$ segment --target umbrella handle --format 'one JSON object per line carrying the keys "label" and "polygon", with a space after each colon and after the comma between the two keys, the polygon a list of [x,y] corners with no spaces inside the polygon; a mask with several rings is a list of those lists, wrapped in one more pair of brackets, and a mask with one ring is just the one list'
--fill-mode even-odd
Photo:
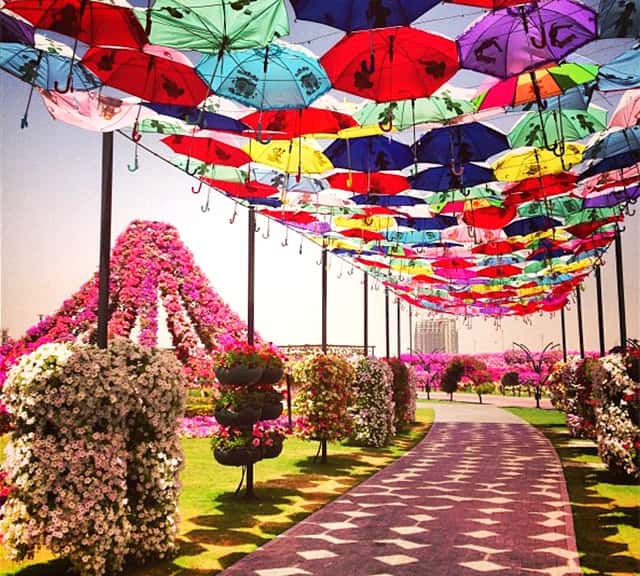
{"label": "umbrella handle", "polygon": [[[210,194],[211,190],[209,188],[208,190],[206,202],[205,204],[201,206],[201,210],[204,214],[205,213],[210,211]],[[202,182],[200,182],[200,185],[202,185]],[[234,214],[234,219],[235,217],[235,212]]]}
{"label": "umbrella handle", "polygon": [[380,122],[379,121],[378,126],[383,132],[387,133],[392,131],[393,127],[393,115],[391,114],[389,118],[388,124],[383,123],[385,122]]}
{"label": "umbrella handle", "polygon": [[452,173],[456,176],[462,176],[464,173],[464,165],[459,165],[461,166],[457,167],[456,168],[455,159],[451,159],[450,165],[450,169]]}
{"label": "umbrella handle", "polygon": [[61,89],[58,80],[54,81],[54,89],[57,93],[62,94],[68,93],[69,91],[73,91],[72,80],[72,73],[71,71],[67,77],[66,83],[64,89]]}
{"label": "umbrella handle", "polygon": [[197,167],[192,171],[189,170],[190,162],[191,157],[188,157],[186,165],[184,169],[184,170],[188,175],[193,176],[198,172],[198,167]]}
{"label": "umbrella handle", "polygon": [[191,188],[191,192],[194,194],[198,194],[201,192],[203,184],[203,182],[204,181],[200,180],[199,185],[197,189],[193,186]]}
{"label": "umbrella handle", "polygon": [[354,274],[354,267],[352,266],[350,270],[347,271],[347,273],[350,277],[351,276]]}
{"label": "umbrella handle", "polygon": [[260,144],[264,145],[268,145],[272,140],[272,136],[270,134],[267,138],[263,138],[262,121],[261,117],[258,122],[257,128],[256,131],[256,139]]}
{"label": "umbrella handle", "polygon": [[137,143],[141,140],[142,136],[142,135],[139,131],[139,126],[137,118],[136,121],[133,126],[131,135],[131,139],[136,143]]}
{"label": "umbrella handle", "polygon": [[264,239],[268,239],[270,236],[270,218],[268,218],[267,221],[267,225],[266,234],[261,234],[262,238]]}
{"label": "umbrella handle", "polygon": [[234,207],[234,212],[231,219],[229,221],[230,224],[234,224],[237,214],[237,202]]}

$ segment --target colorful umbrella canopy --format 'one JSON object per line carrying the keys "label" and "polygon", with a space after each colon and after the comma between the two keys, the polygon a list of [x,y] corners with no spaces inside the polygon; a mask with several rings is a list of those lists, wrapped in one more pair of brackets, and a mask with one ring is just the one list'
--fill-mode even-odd
{"label": "colorful umbrella canopy", "polygon": [[238,167],[251,161],[251,157],[242,150],[211,138],[180,135],[171,135],[160,140],[172,149],[176,153],[195,158],[209,164],[224,165]]}
{"label": "colorful umbrella canopy", "polygon": [[301,47],[274,42],[263,48],[248,49],[213,55],[205,55],[196,66],[197,72],[215,93],[262,110],[305,108],[331,88],[331,84],[324,70],[313,53]]}
{"label": "colorful umbrella canopy", "polygon": [[595,106],[590,106],[588,110],[552,109],[528,113],[516,123],[509,133],[509,141],[514,148],[523,146],[534,147],[547,147],[557,145],[558,149],[567,141],[573,141],[582,139],[606,128],[607,111]]}
{"label": "colorful umbrella canopy", "polygon": [[515,75],[505,80],[498,81],[480,93],[475,100],[480,111],[491,107],[514,106],[535,102],[541,102],[548,98],[560,95],[573,88],[596,80],[598,69],[596,65],[569,63],[564,63],[558,66],[549,65]]}
{"label": "colorful umbrella canopy", "polygon": [[601,0],[598,9],[598,38],[637,38],[640,33],[640,0],[626,0],[621,2],[620,0]]}
{"label": "colorful umbrella canopy", "polygon": [[373,136],[349,140],[335,140],[325,151],[326,156],[330,159],[334,166],[364,172],[376,172],[388,170],[400,170],[410,165],[413,161],[413,155],[409,147],[384,136]]}
{"label": "colorful umbrella canopy", "polygon": [[504,78],[512,76],[550,62],[557,62],[573,51],[596,38],[596,15],[591,9],[574,0],[547,0],[542,2],[522,5],[515,8],[507,8],[496,10],[481,17],[468,28],[458,39],[461,67]]}
{"label": "colorful umbrella canopy", "polygon": [[351,116],[331,110],[311,107],[291,110],[278,110],[258,111],[242,117],[242,121],[259,133],[267,133],[271,138],[284,139],[290,139],[301,135],[318,134],[335,135],[340,131],[352,127],[357,126],[357,122]]}
{"label": "colorful umbrella canopy", "polygon": [[196,106],[205,99],[208,94],[207,87],[197,75],[193,69],[179,62],[140,51],[114,48],[92,47],[85,54],[81,62],[106,84],[155,103],[188,106]]}
{"label": "colorful umbrella canopy", "polygon": [[156,0],[150,10],[136,10],[136,15],[144,27],[150,26],[149,40],[155,44],[206,53],[253,48],[266,45],[275,38],[286,36],[289,32],[289,24],[284,0],[253,0],[249,2],[236,2],[229,0],[212,3],[205,3],[195,0]]}
{"label": "colorful umbrella canopy", "polygon": [[455,43],[446,37],[405,27],[350,33],[323,56],[321,62],[335,88],[380,102],[385,102],[430,96],[458,70],[458,57]]}
{"label": "colorful umbrella canopy", "polygon": [[413,21],[438,3],[438,0],[332,0],[330,7],[324,2],[317,0],[292,0],[292,5],[296,14],[297,18],[317,22],[338,28],[347,32],[396,26],[408,26]]}
{"label": "colorful umbrella canopy", "polygon": [[466,114],[470,114],[475,111],[475,107],[471,101],[453,97],[449,92],[445,91],[438,95],[412,100],[402,100],[384,103],[367,102],[355,115],[356,120],[362,125],[380,125],[387,128],[391,126],[399,130],[403,130],[417,124],[426,123],[445,123]]}

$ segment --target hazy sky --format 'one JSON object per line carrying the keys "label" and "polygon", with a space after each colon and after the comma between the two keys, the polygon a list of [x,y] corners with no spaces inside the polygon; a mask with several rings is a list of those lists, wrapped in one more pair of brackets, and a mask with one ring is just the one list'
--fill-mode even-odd
{"label": "hazy sky", "polygon": [[[20,130],[20,121],[28,93],[27,86],[0,72],[0,159],[1,325],[15,337],[37,321],[37,314],[52,312],[98,268],[101,136],[53,121],[35,95],[28,129]],[[246,210],[242,208],[232,226],[233,203],[219,194],[212,194],[211,212],[200,211],[205,194],[193,195],[190,190],[194,181],[180,171],[140,151],[140,169],[132,174],[126,167],[133,159],[133,144],[115,134],[115,152],[112,235],[113,239],[134,219],[159,220],[173,224],[216,290],[242,317],[246,317]],[[290,232],[288,247],[282,247],[284,228],[272,223],[270,239],[261,238],[267,222],[258,216],[256,279],[256,329],[266,338],[279,344],[319,343],[321,326],[319,249],[304,241],[301,256],[299,235]],[[547,315],[531,317],[532,325],[525,324],[522,319],[503,319],[499,330],[492,319],[474,319],[471,329],[460,326],[460,346],[467,352],[501,350],[515,340],[536,347],[551,340],[560,342],[560,318]],[[332,257],[329,275],[329,306],[328,341],[333,344],[362,344],[362,274],[347,275],[351,267]],[[640,216],[630,219],[623,237],[628,336],[639,336],[640,318]],[[603,271],[607,348],[618,342],[618,322],[614,250],[609,251]],[[379,354],[384,353],[384,291],[370,291],[370,342]],[[597,348],[595,281],[588,279],[583,299],[586,347]],[[456,18],[467,9],[456,7],[447,21],[434,14],[438,31],[454,36],[469,18]],[[567,314],[569,348],[577,348],[578,340],[574,305]],[[326,29],[298,25],[293,40],[322,36]],[[402,312],[402,349],[409,348],[407,309]],[[391,351],[396,352],[396,309],[393,305],[391,317]],[[154,135],[144,135],[143,142],[154,142]],[[321,53],[324,48],[312,42],[310,47]],[[340,35],[321,40],[335,42]]]}

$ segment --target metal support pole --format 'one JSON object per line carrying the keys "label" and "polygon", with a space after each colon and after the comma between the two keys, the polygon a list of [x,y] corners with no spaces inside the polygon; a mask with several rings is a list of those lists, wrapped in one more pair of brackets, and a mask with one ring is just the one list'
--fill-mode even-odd
{"label": "metal support pole", "polygon": [[561,321],[562,339],[562,343],[563,361],[567,363],[567,351],[566,332],[566,328],[565,311],[563,307],[560,312],[561,312]]}
{"label": "metal support pole", "polygon": [[[255,230],[256,226],[255,213],[255,207],[250,205],[248,215],[248,268],[247,301],[248,305],[247,314],[247,340],[249,345],[254,345],[254,313],[255,291]],[[246,465],[246,483],[245,498],[255,498],[254,487],[254,465],[251,463]]]}
{"label": "metal support pole", "polygon": [[385,320],[386,328],[385,332],[386,338],[386,357],[389,358],[390,356],[390,321],[389,298],[389,291],[388,287],[385,287]]}
{"label": "metal support pole", "polygon": [[626,349],[627,334],[626,321],[626,312],[624,286],[623,266],[621,233],[618,227],[616,227],[615,236],[615,252],[616,262],[617,284],[618,300],[619,322],[621,346]]}
{"label": "metal support pole", "polygon": [[323,353],[327,353],[327,280],[328,282],[327,274],[327,250],[326,243],[323,243],[321,264],[322,270],[322,302],[321,306],[322,320],[322,325],[321,344]]}
{"label": "metal support pole", "polygon": [[397,299],[397,357],[400,358],[401,352],[401,304],[399,296]]}
{"label": "metal support pole", "polygon": [[109,305],[110,259],[112,200],[113,164],[113,132],[104,132],[102,139],[102,168],[101,201],[100,245],[99,262],[99,285],[97,331],[96,335],[98,348],[107,349]]}
{"label": "metal support pole", "polygon": [[363,301],[364,299],[364,356],[367,357],[368,355],[368,301],[369,296],[368,291],[368,275],[366,271],[365,270],[364,274]]}
{"label": "metal support pole", "polygon": [[605,355],[605,340],[604,319],[603,308],[602,291],[601,270],[599,266],[596,266],[595,270],[596,288],[597,307],[598,319],[599,349],[601,357]]}
{"label": "metal support pole", "polygon": [[581,287],[577,285],[576,289],[577,311],[578,328],[579,340],[579,345],[580,355],[584,360],[585,356],[584,336],[583,327],[582,304],[581,295]]}

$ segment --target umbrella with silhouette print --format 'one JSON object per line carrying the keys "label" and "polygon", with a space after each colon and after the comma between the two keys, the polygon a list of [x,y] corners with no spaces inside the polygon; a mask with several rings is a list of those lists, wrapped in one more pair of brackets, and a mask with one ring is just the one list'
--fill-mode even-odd
{"label": "umbrella with silhouette print", "polygon": [[336,140],[325,149],[325,153],[335,167],[364,172],[377,172],[393,170],[400,170],[410,165],[413,161],[413,156],[410,147],[385,136],[372,136],[343,140]]}
{"label": "umbrella with silhouette print", "polygon": [[598,38],[637,38],[640,34],[640,0],[600,0],[598,11]]}

